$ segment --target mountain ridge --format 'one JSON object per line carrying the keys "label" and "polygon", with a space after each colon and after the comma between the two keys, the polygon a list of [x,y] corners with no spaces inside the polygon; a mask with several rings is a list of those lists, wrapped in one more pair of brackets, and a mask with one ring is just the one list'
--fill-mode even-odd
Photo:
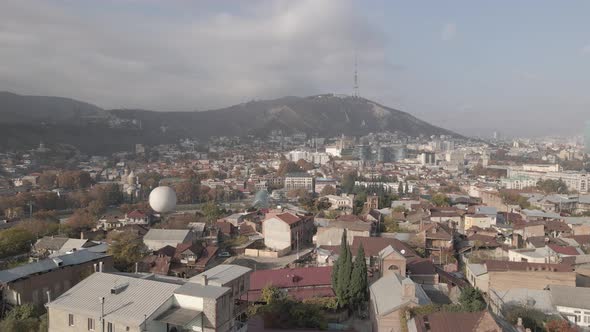
{"label": "mountain ridge", "polygon": [[[304,132],[310,136],[330,137],[342,135],[360,136],[373,132],[396,132],[409,136],[447,135],[457,137],[462,137],[454,132],[432,125],[407,113],[364,98],[327,94],[304,97],[290,96],[273,99],[252,101],[212,110],[181,112],[177,111],[165,112],[153,110],[133,109],[104,109],[92,104],[70,98],[43,96],[26,96],[0,91],[0,140],[4,136],[2,128],[6,129],[14,136],[9,141],[17,145],[19,136],[26,135],[27,127],[33,137],[22,137],[27,142],[42,140],[48,143],[66,143],[69,138],[84,150],[94,153],[97,148],[83,142],[90,139],[94,145],[101,131],[106,135],[115,135],[120,144],[113,143],[108,145],[114,148],[120,145],[121,150],[128,149],[137,143],[152,144],[177,142],[181,138],[205,139],[212,136],[265,136],[275,129],[279,129],[288,134]],[[52,128],[65,132],[52,137]],[[0,148],[7,148],[5,144],[0,143]]]}

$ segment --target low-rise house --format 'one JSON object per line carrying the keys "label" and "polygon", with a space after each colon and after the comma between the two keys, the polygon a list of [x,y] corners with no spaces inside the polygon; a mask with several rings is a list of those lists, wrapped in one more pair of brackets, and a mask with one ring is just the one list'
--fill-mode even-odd
{"label": "low-rise house", "polygon": [[331,220],[323,227],[318,227],[316,235],[316,246],[320,246],[325,245],[329,246],[336,245],[340,245],[343,233],[346,229],[348,243],[351,244],[356,236],[369,237],[372,231],[372,224],[360,221],[347,221]]}
{"label": "low-rise house", "polygon": [[488,228],[496,224],[496,215],[492,216],[484,214],[466,214],[464,222],[464,230],[466,231],[475,226],[482,228]]}
{"label": "low-rise house", "polygon": [[446,208],[432,208],[430,211],[430,221],[434,222],[445,223],[451,221],[459,226],[463,220],[463,216],[465,213],[465,211],[452,207],[448,207]]}
{"label": "low-rise house", "polygon": [[32,249],[36,254],[41,256],[46,255],[51,255],[57,253],[70,238],[64,237],[45,236],[37,240]]}
{"label": "low-rise house", "polygon": [[541,263],[558,263],[560,258],[546,247],[537,248],[529,249],[531,248],[519,249],[509,249],[508,254],[509,261],[518,262]]}
{"label": "low-rise house", "polygon": [[354,199],[355,195],[353,194],[341,194],[340,196],[336,195],[330,195],[322,196],[321,199],[324,199],[328,201],[331,205],[329,209],[332,210],[343,210],[352,209],[354,206]]}
{"label": "low-rise house", "polygon": [[152,215],[145,212],[137,209],[125,214],[124,220],[123,218],[125,224],[129,224],[148,225],[150,224],[152,219]]}
{"label": "low-rise house", "polygon": [[447,224],[441,223],[435,222],[437,223],[426,224],[416,236],[418,238],[421,245],[426,251],[428,253],[439,252],[443,250],[449,250],[453,248],[455,237],[456,235],[453,229],[447,226]]}
{"label": "low-rise house", "polygon": [[558,285],[551,285],[550,288],[551,295],[553,302],[558,312],[567,317],[570,322],[581,327],[587,328],[590,327],[590,288],[579,287]]}
{"label": "low-rise house", "polygon": [[147,332],[172,331],[245,332],[248,326],[241,320],[243,312],[234,299],[242,293],[247,292],[247,279],[250,269],[233,265],[220,265],[208,276],[200,275],[188,281],[180,279],[160,278],[138,274],[126,275],[121,274],[95,273],[70,290],[47,305],[49,318],[49,332],[60,332],[92,330],[111,332],[118,331]]}
{"label": "low-rise house", "polygon": [[195,241],[195,237],[194,233],[189,230],[156,229],[150,229],[147,233],[143,238],[143,242],[149,249],[154,251],[159,249],[168,245],[175,247],[180,243],[191,243]]}
{"label": "low-rise house", "polygon": [[0,281],[3,302],[10,306],[27,304],[40,305],[47,303],[49,297],[54,298],[62,294],[90,274],[97,270],[113,270],[113,261],[110,255],[83,250],[63,255],[45,259],[6,270],[0,271]]}
{"label": "low-rise house", "polygon": [[289,212],[275,214],[268,214],[266,218],[263,222],[263,232],[265,246],[276,251],[293,250],[302,245],[312,243],[315,228],[313,221],[313,217],[307,216],[299,216]]}
{"label": "low-rise house", "polygon": [[314,267],[288,268],[272,270],[258,270],[252,273],[250,277],[250,287],[247,295],[241,299],[251,302],[256,302],[260,300],[264,288],[268,286],[274,286],[297,300],[303,300],[315,297],[331,297],[336,296],[332,287],[331,273],[332,275],[332,267]]}
{"label": "low-rise house", "polygon": [[571,265],[563,264],[544,264],[536,263],[488,260],[481,264],[467,264],[466,269],[466,278],[471,285],[487,293],[489,289],[493,289],[501,291],[514,288],[544,289],[548,286],[555,285],[576,286],[576,274]]}
{"label": "low-rise house", "polygon": [[378,280],[369,287],[370,296],[369,307],[369,315],[373,332],[402,331],[402,314],[405,308],[431,304],[430,300],[420,285],[415,283],[409,278],[404,277],[397,273],[392,273],[384,276]]}

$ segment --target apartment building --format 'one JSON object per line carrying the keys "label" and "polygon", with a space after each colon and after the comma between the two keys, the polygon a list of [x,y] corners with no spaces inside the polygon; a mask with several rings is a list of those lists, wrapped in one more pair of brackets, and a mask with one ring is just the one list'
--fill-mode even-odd
{"label": "apartment building", "polygon": [[148,332],[196,331],[203,332],[246,332],[247,326],[242,320],[245,306],[239,306],[235,300],[248,291],[250,269],[234,265],[220,265],[215,268],[192,278],[187,281],[183,279],[158,277],[151,274],[94,273],[64,294],[48,304],[49,332],[88,331],[98,331],[113,332],[117,331]]}
{"label": "apartment building", "polygon": [[79,282],[86,276],[97,270],[111,270],[113,266],[112,257],[103,253],[97,253],[86,250],[81,250],[72,253],[54,257],[23,265],[10,269],[0,271],[0,282],[3,304],[10,306],[28,304],[40,306],[48,302],[48,298],[54,298],[61,295]]}
{"label": "apartment building", "polygon": [[301,172],[302,173],[290,173],[286,175],[284,183],[284,187],[286,190],[303,189],[311,192],[315,192],[315,181],[313,176],[309,174]]}

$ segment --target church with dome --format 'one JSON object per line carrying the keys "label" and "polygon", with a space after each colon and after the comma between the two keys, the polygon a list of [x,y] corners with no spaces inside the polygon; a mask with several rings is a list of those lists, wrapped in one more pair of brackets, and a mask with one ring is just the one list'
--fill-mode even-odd
{"label": "church with dome", "polygon": [[127,200],[133,202],[138,200],[140,194],[141,184],[139,184],[139,179],[133,170],[130,171],[126,166],[124,173],[121,177],[120,183],[122,187],[122,190]]}

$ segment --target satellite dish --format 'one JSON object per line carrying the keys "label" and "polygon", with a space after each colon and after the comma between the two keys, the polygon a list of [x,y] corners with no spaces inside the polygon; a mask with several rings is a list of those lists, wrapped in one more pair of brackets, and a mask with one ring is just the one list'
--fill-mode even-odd
{"label": "satellite dish", "polygon": [[402,255],[404,255],[406,251],[404,250],[406,249],[403,249],[400,251]]}
{"label": "satellite dish", "polygon": [[159,213],[164,213],[172,211],[175,209],[177,201],[176,193],[173,189],[167,186],[161,186],[152,190],[149,196],[149,203],[151,208],[155,211]]}

